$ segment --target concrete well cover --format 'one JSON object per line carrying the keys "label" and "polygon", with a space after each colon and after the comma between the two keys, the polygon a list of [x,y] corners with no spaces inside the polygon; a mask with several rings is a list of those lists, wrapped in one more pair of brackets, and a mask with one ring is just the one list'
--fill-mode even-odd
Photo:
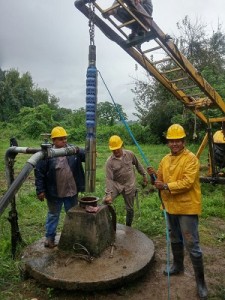
{"label": "concrete well cover", "polygon": [[101,256],[90,261],[74,256],[72,252],[65,252],[57,248],[49,249],[44,247],[44,238],[27,247],[24,252],[22,258],[22,264],[25,272],[38,281],[43,284],[51,287],[69,290],[83,290],[87,291],[105,289],[123,285],[143,275],[150,264],[154,256],[154,244],[145,234],[135,229],[117,223],[117,229],[116,233],[115,246],[113,252],[111,246],[101,253]]}

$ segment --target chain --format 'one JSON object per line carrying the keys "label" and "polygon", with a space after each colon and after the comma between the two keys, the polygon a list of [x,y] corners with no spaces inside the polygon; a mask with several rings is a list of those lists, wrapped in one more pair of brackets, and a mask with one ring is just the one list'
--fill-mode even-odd
{"label": "chain", "polygon": [[90,45],[94,45],[94,38],[95,34],[94,29],[95,31],[94,23],[95,7],[92,1],[90,0],[89,0],[89,4],[88,2],[89,8],[89,29],[90,41]]}

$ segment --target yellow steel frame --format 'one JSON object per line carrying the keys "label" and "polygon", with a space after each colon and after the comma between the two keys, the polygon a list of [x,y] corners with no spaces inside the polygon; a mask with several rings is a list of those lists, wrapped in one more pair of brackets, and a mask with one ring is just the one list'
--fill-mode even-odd
{"label": "yellow steel frame", "polygon": [[[208,126],[212,123],[225,121],[225,102],[215,89],[210,85],[196,69],[180,51],[170,37],[163,32],[152,19],[147,29],[141,18],[139,18],[130,10],[126,0],[117,0],[118,3],[108,8],[103,8],[101,4],[105,2],[101,0],[92,0],[97,11],[93,19],[94,22],[108,38],[119,45],[125,51],[151,75],[158,81],[192,112],[203,122]],[[170,60],[174,65],[171,70],[166,71],[162,71],[158,65],[160,61],[154,61],[147,55],[158,49],[164,50],[165,58],[161,60],[163,62]],[[138,22],[146,32],[145,36],[133,41],[129,41],[126,26],[131,22]],[[131,21],[119,25],[112,16],[106,14],[118,6],[123,6],[131,17]],[[88,6],[89,0],[75,0],[75,6],[88,18],[90,14]],[[180,88],[178,84],[188,79],[193,84],[194,89],[198,89],[202,95],[198,96],[189,95],[190,88]],[[185,78],[179,77],[172,81],[167,74],[177,71],[181,71],[188,76]],[[197,157],[200,157],[208,142],[208,134],[206,134],[197,152]],[[208,108],[218,110],[218,118],[208,118],[207,111]],[[158,47],[152,47],[146,50],[141,50],[140,44],[150,45],[153,41]],[[212,175],[211,159],[209,159],[209,174]]]}

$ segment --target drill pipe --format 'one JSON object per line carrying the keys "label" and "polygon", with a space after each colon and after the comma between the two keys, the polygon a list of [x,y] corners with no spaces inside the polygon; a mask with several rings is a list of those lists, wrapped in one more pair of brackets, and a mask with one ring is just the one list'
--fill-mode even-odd
{"label": "drill pipe", "polygon": [[0,215],[2,214],[8,205],[22,185],[30,173],[36,165],[38,161],[46,157],[46,158],[62,156],[67,156],[76,154],[79,150],[79,148],[74,146],[68,146],[68,147],[57,149],[52,148],[48,148],[47,151],[45,150],[40,151],[40,149],[36,149],[19,147],[10,147],[6,152],[5,160],[6,168],[6,173],[8,185],[10,182],[10,178],[7,177],[10,176],[9,164],[8,163],[9,157],[17,154],[18,153],[32,153],[37,152],[31,156],[27,161],[25,165],[20,173],[12,183],[9,187],[7,191],[0,200]]}
{"label": "drill pipe", "polygon": [[97,70],[95,66],[96,54],[96,49],[95,45],[89,45],[89,66],[87,70],[86,91],[86,124],[87,132],[86,136],[85,155],[85,192],[95,192],[96,170],[96,130],[97,98]]}

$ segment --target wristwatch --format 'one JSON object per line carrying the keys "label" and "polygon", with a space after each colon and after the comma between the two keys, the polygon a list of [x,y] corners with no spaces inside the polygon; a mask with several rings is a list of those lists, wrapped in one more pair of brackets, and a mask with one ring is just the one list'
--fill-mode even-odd
{"label": "wristwatch", "polygon": [[168,190],[168,185],[166,184],[164,184],[163,187],[164,190]]}

